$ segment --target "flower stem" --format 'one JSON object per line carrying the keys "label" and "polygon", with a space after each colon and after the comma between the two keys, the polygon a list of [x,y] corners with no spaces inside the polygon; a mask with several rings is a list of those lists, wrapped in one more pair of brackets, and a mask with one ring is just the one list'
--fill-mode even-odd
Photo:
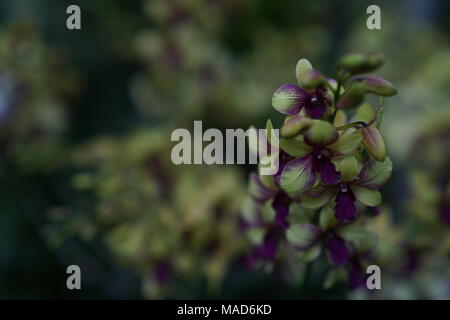
{"label": "flower stem", "polygon": [[363,121],[355,121],[342,126],[338,127],[337,128],[338,131],[347,129],[349,128],[361,126],[364,127],[364,128],[369,126],[369,124]]}

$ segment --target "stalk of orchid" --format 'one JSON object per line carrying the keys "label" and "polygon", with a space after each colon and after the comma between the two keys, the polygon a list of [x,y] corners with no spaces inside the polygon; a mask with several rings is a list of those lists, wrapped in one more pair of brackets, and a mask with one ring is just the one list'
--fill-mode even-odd
{"label": "stalk of orchid", "polygon": [[[281,137],[279,144],[279,168],[275,175],[267,176],[254,173],[250,175],[249,196],[242,209],[242,226],[254,248],[246,260],[249,266],[261,265],[272,267],[288,265],[290,270],[300,274],[308,268],[328,269],[323,285],[328,288],[339,281],[347,281],[352,288],[365,285],[365,265],[372,264],[376,259],[371,249],[376,239],[363,227],[370,218],[380,213],[382,198],[379,189],[391,178],[392,162],[386,155],[386,148],[379,130],[382,114],[382,105],[376,107],[364,101],[369,93],[384,98],[396,94],[396,89],[391,83],[380,77],[366,74],[379,68],[384,62],[383,56],[376,54],[348,54],[339,61],[335,78],[328,78],[313,68],[308,60],[300,58],[294,71],[299,85],[285,84],[273,93],[272,106],[286,117],[280,129]],[[273,127],[270,119],[267,124],[268,131]]]}

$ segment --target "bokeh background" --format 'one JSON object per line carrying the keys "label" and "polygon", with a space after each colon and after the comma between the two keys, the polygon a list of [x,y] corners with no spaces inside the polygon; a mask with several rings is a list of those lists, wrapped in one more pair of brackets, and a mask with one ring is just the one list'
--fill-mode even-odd
{"label": "bokeh background", "polygon": [[[447,0],[373,1],[153,0],[1,0],[0,11],[0,299],[58,299],[225,298],[285,298],[344,299],[348,298],[441,299],[450,298],[450,190],[450,5]],[[249,245],[237,226],[241,204],[246,195],[248,174],[254,166],[173,166],[170,160],[170,132],[177,127],[192,128],[194,120],[202,120],[205,128],[234,128],[263,127],[268,117],[278,126],[283,119],[270,107],[272,92],[282,84],[294,81],[293,67],[299,58],[306,57],[325,74],[331,74],[338,57],[348,52],[382,52],[388,61],[378,73],[395,84],[400,94],[386,101],[382,129],[394,167],[393,177],[383,191],[383,214],[372,224],[379,234],[378,245],[386,271],[381,292],[372,295],[350,291],[343,282],[325,290],[322,285],[323,275],[310,273],[301,283],[278,274],[246,268],[244,261]],[[65,286],[67,265],[78,264],[82,270],[82,291],[68,291]],[[69,31],[66,27],[66,7],[77,3],[82,9],[82,31]],[[366,9],[371,3],[381,6],[381,30],[366,29]]]}

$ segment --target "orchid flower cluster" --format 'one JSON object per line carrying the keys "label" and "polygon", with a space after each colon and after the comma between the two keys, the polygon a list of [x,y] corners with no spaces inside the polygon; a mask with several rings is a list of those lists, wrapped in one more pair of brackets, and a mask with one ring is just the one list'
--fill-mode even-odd
{"label": "orchid flower cluster", "polygon": [[[382,198],[379,189],[391,178],[392,162],[386,155],[386,147],[379,130],[382,112],[382,105],[376,109],[369,103],[363,101],[367,94],[375,94],[381,98],[396,94],[396,89],[391,83],[380,77],[366,74],[379,68],[385,59],[379,54],[348,54],[340,60],[335,78],[327,78],[314,68],[307,59],[299,59],[295,73],[299,85],[285,84],[273,93],[272,106],[286,117],[280,129],[279,154],[279,170],[272,176],[265,176],[252,173],[250,177],[250,197],[243,209],[242,225],[255,246],[248,260],[249,264],[266,263],[270,265],[288,255],[300,257],[301,261],[309,262],[318,259],[324,251],[333,265],[344,271],[353,287],[361,285],[364,281],[362,258],[370,259],[370,241],[361,236],[365,219],[380,212]],[[337,278],[340,273],[331,273],[330,278]],[[272,128],[272,122],[268,120],[268,129]]]}

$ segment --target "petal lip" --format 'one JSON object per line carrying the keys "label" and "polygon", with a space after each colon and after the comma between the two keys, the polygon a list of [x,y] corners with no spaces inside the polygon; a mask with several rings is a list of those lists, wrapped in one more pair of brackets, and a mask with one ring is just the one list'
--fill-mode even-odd
{"label": "petal lip", "polygon": [[281,113],[289,115],[294,115],[299,113],[303,107],[308,97],[308,93],[303,89],[296,85],[290,84],[284,84],[279,88],[275,91],[272,97],[272,105],[275,109]]}
{"label": "petal lip", "polygon": [[327,246],[330,256],[331,259],[335,265],[342,265],[346,264],[349,260],[351,255],[349,250],[344,239],[338,236],[333,234],[328,241]]}
{"label": "petal lip", "polygon": [[275,224],[278,228],[283,229],[283,230],[288,228],[289,227],[289,223],[287,219],[289,212],[289,208],[292,201],[287,194],[283,193],[284,192],[279,192],[275,197],[272,203],[272,207],[275,211],[276,212],[275,219]]}
{"label": "petal lip", "polygon": [[320,169],[320,175],[322,182],[328,185],[334,185],[338,183],[341,178],[341,174],[340,173],[336,171],[336,167],[335,166],[329,159],[325,159],[322,163],[322,165]]}
{"label": "petal lip", "polygon": [[355,219],[357,215],[357,209],[355,205],[355,197],[350,189],[346,192],[341,192],[337,195],[336,200],[335,209],[336,215],[335,215],[338,220],[342,222],[348,222]]}

